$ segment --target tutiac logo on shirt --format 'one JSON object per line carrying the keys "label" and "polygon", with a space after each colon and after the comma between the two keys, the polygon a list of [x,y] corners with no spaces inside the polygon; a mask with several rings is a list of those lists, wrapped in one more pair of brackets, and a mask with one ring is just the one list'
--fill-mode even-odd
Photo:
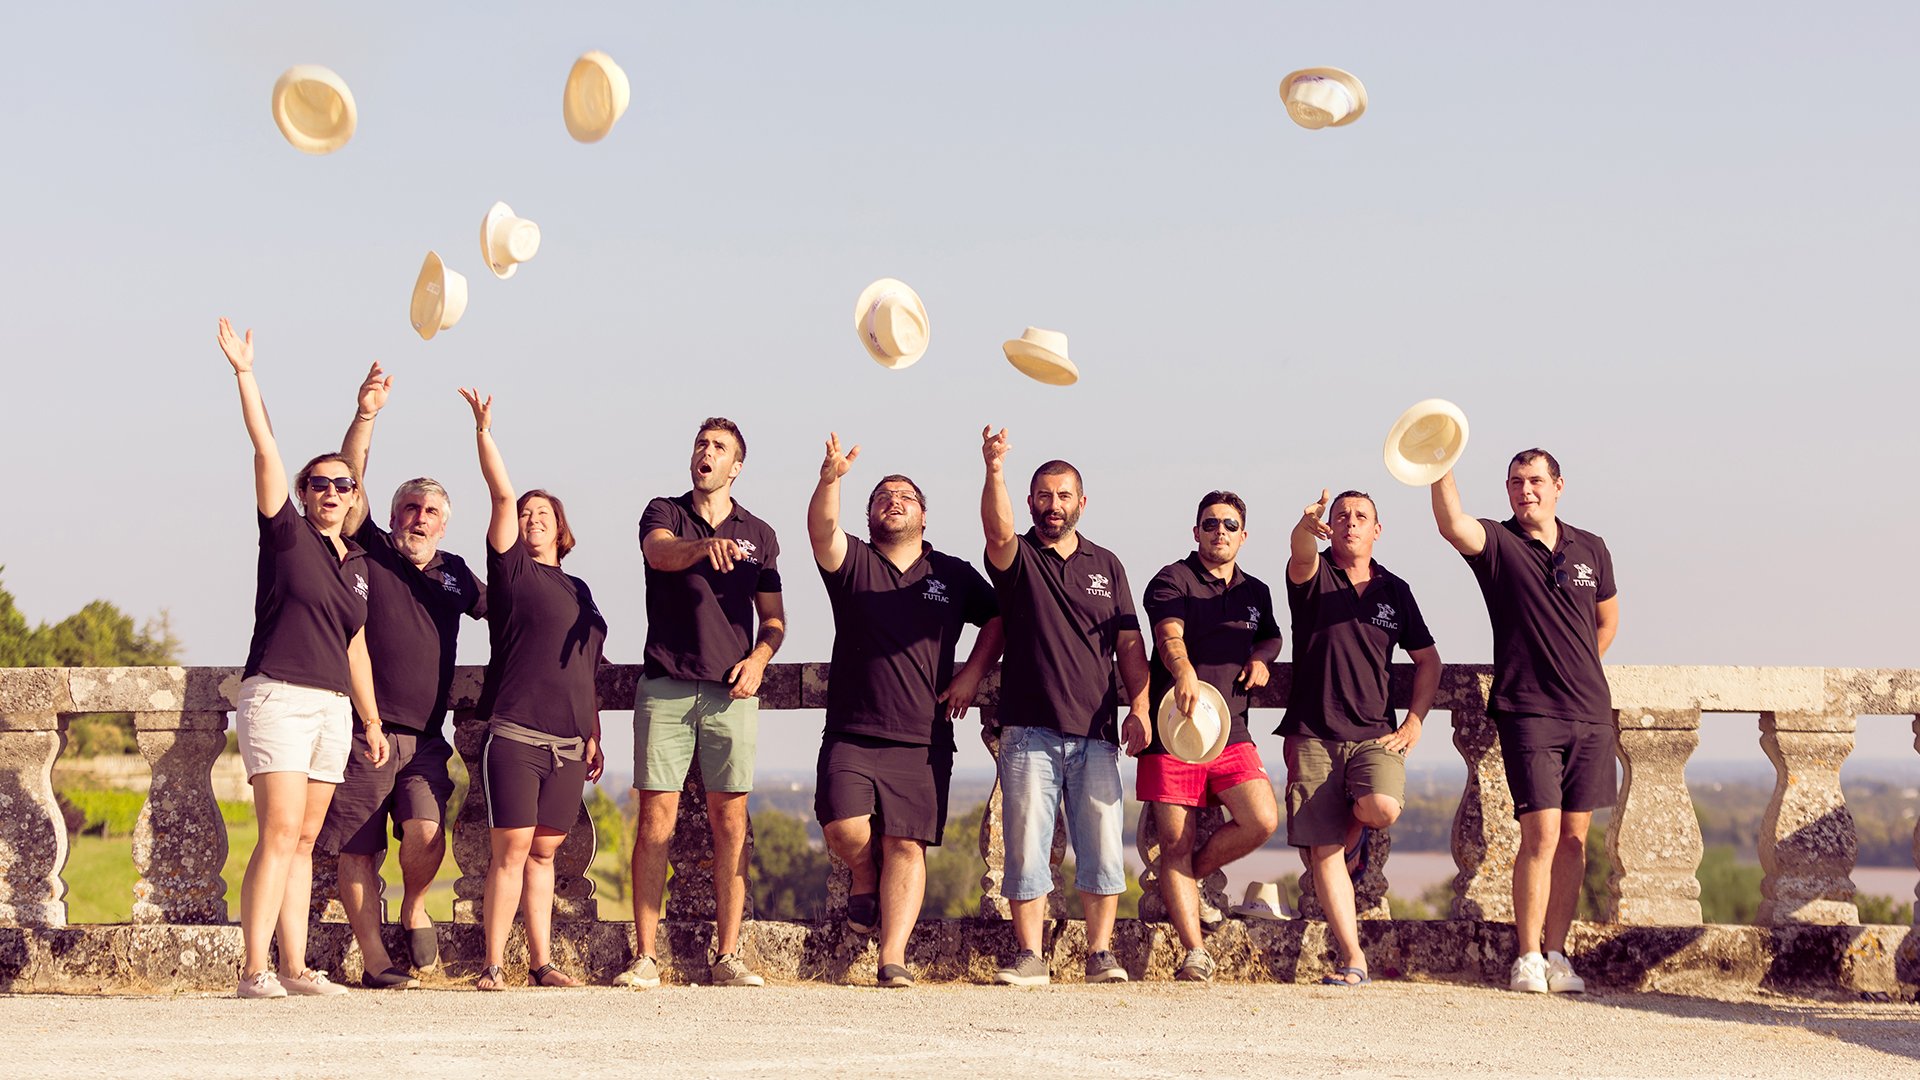
{"label": "tutiac logo on shirt", "polygon": [[950,602],[947,592],[947,586],[942,582],[936,579],[928,578],[926,582],[926,588],[922,595],[922,599],[946,604]]}
{"label": "tutiac logo on shirt", "polygon": [[443,588],[444,591],[455,593],[460,591],[458,580],[454,575],[446,571],[442,571],[440,575]]}
{"label": "tutiac logo on shirt", "polygon": [[1249,605],[1248,609],[1247,624],[1249,629],[1257,631],[1259,628],[1261,620],[1261,614],[1260,610],[1257,606]]}
{"label": "tutiac logo on shirt", "polygon": [[1396,611],[1390,604],[1382,603],[1376,603],[1377,612],[1370,620],[1371,624],[1390,630],[1398,630],[1399,626],[1395,619]]}
{"label": "tutiac logo on shirt", "polygon": [[1105,575],[1094,573],[1088,575],[1090,580],[1085,590],[1087,594],[1111,599],[1112,595],[1110,589],[1111,579]]}
{"label": "tutiac logo on shirt", "polygon": [[759,563],[760,561],[755,554],[757,546],[749,540],[735,538],[734,543],[740,553],[741,559],[748,562]]}
{"label": "tutiac logo on shirt", "polygon": [[361,600],[366,600],[368,597],[368,585],[365,578],[356,572],[353,590]]}
{"label": "tutiac logo on shirt", "polygon": [[1576,573],[1574,578],[1570,584],[1577,586],[1585,586],[1597,589],[1597,582],[1593,575],[1593,567],[1583,563],[1577,563],[1574,567]]}

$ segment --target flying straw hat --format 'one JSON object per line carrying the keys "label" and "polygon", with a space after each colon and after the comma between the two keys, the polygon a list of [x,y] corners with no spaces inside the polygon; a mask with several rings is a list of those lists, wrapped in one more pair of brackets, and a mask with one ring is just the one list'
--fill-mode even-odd
{"label": "flying straw hat", "polygon": [[1383,451],[1385,465],[1396,480],[1412,486],[1430,486],[1451,470],[1464,451],[1469,437],[1468,422],[1462,411],[1450,401],[1436,398],[1424,400],[1411,407],[1399,417],[1388,434]]}
{"label": "flying straw hat", "polygon": [[331,70],[320,65],[302,64],[290,68],[279,77],[272,94],[272,111],[275,122],[289,143],[303,152],[316,155],[327,154],[345,145],[353,135],[357,122],[357,112],[353,96],[342,79]]}
{"label": "flying straw hat", "polygon": [[899,280],[887,278],[876,281],[865,288],[858,299],[854,315],[856,334],[871,357],[884,367],[896,370],[910,366],[923,356],[929,344],[930,330],[926,309],[914,290]]}
{"label": "flying straw hat", "polygon": [[1004,342],[1003,349],[1010,363],[1024,374],[1036,380],[1053,385],[1072,385],[1079,377],[1078,369],[1067,357],[1067,336],[1058,332],[1039,329],[1031,326],[1026,329],[1021,338]]}
{"label": "flying straw hat", "polygon": [[1173,690],[1169,689],[1162,699],[1156,721],[1161,743],[1173,757],[1191,764],[1208,764],[1223,752],[1231,732],[1231,713],[1223,695],[1209,683],[1201,681],[1193,713],[1189,716],[1178,711]]}
{"label": "flying straw hat", "polygon": [[568,76],[563,97],[563,114],[568,133],[579,142],[592,143],[605,137],[627,108],[630,97],[629,81],[623,70],[604,52],[588,51],[575,62]]}
{"label": "flying straw hat", "polygon": [[1328,67],[1316,67],[1290,73],[1281,83],[1280,92],[1290,116],[1300,126],[1311,129],[1351,124],[1367,110],[1367,94],[1359,80],[1344,70]]}
{"label": "flying straw hat", "polygon": [[463,314],[468,300],[467,283],[464,276],[447,268],[436,252],[429,251],[414,286],[410,306],[410,323],[423,339],[430,340],[440,331],[453,327]]}
{"label": "flying straw hat", "polygon": [[503,202],[496,202],[483,219],[480,235],[480,242],[484,261],[496,276],[503,280],[512,277],[519,264],[532,258],[538,249],[541,237],[539,227],[532,221],[514,216],[510,207]]}

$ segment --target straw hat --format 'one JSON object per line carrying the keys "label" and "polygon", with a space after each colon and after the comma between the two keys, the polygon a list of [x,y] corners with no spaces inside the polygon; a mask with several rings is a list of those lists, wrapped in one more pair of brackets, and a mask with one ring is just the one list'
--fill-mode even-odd
{"label": "straw hat", "polygon": [[899,280],[887,278],[876,281],[865,288],[858,299],[854,315],[856,334],[872,358],[884,367],[896,370],[910,366],[923,356],[929,344],[930,328],[925,308],[916,292]]}
{"label": "straw hat", "polygon": [[503,202],[496,202],[483,219],[480,236],[483,259],[496,276],[503,280],[512,277],[519,264],[532,258],[539,248],[540,232],[535,222],[514,216],[510,207]]}
{"label": "straw hat", "polygon": [[1171,689],[1163,696],[1158,712],[1156,724],[1162,745],[1177,759],[1192,764],[1210,763],[1224,750],[1231,732],[1231,712],[1223,696],[1208,682],[1200,681],[1198,698],[1192,716],[1179,713],[1175,704],[1175,694]]}
{"label": "straw hat", "polygon": [[275,122],[289,143],[303,152],[316,155],[327,154],[345,145],[353,135],[357,122],[357,112],[353,96],[342,79],[328,68],[310,63],[291,67],[278,78],[272,93],[272,111]]}
{"label": "straw hat", "polygon": [[1388,434],[1383,453],[1386,469],[1400,482],[1414,486],[1430,486],[1450,471],[1465,449],[1469,435],[1468,422],[1461,410],[1451,402],[1435,398],[1417,403],[1400,416]]}
{"label": "straw hat", "polygon": [[1290,116],[1300,126],[1311,129],[1351,124],[1363,114],[1367,107],[1366,91],[1358,79],[1344,70],[1328,67],[1318,67],[1292,72],[1281,82],[1280,91]]}
{"label": "straw hat", "polygon": [[452,328],[462,316],[468,300],[467,283],[464,276],[447,268],[438,254],[430,250],[424,262],[413,290],[410,306],[410,323],[423,339],[431,340],[438,331]]}
{"label": "straw hat", "polygon": [[584,143],[596,142],[605,137],[627,108],[630,97],[629,81],[623,70],[604,52],[590,51],[580,57],[570,71],[563,94],[563,115],[569,135]]}
{"label": "straw hat", "polygon": [[1036,380],[1053,385],[1070,385],[1076,382],[1079,376],[1077,369],[1067,356],[1067,336],[1058,332],[1039,329],[1031,326],[1026,329],[1021,338],[1004,342],[1003,349],[1010,363],[1023,373]]}
{"label": "straw hat", "polygon": [[1293,919],[1294,915],[1287,905],[1280,900],[1278,886],[1276,882],[1249,882],[1243,902],[1231,909],[1232,913],[1250,918],[1280,921]]}

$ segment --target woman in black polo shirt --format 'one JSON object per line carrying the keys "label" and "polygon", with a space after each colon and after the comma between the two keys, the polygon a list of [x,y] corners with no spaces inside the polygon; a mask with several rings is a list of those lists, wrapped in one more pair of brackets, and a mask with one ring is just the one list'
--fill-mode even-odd
{"label": "woman in black polo shirt", "polygon": [[531,981],[543,987],[580,985],[549,960],[555,854],[580,813],[583,784],[597,780],[603,769],[595,680],[607,628],[584,582],[561,571],[558,564],[575,545],[560,500],[538,489],[516,498],[499,451],[490,434],[492,398],[462,389],[474,415],[481,469],[490,491],[492,510],[487,536],[487,597],[491,655],[476,716],[490,725],[481,761],[491,828],[491,861],[484,894],[486,967],[475,987],[486,991],[506,988],[501,966],[516,907],[524,911]]}
{"label": "woman in black polo shirt", "polygon": [[[383,765],[389,749],[380,728],[363,629],[367,613],[367,580],[359,548],[342,535],[342,525],[361,494],[352,468],[338,453],[317,456],[298,472],[293,491],[305,515],[295,512],[281,460],[254,374],[251,329],[242,340],[222,317],[217,338],[237,377],[245,425],[253,445],[259,552],[254,630],[235,711],[239,748],[253,791],[259,838],[242,881],[241,914],[245,955],[238,995],[244,998],[345,994],[347,990],[305,964],[313,846],[351,748],[351,704],[367,725],[370,761]],[[279,973],[268,967],[269,945],[277,923],[280,947]]]}

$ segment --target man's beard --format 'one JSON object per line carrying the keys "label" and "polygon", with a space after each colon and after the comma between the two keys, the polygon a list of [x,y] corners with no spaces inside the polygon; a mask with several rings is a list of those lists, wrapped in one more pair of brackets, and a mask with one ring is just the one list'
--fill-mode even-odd
{"label": "man's beard", "polygon": [[1080,509],[1062,512],[1063,521],[1057,525],[1052,524],[1047,520],[1048,515],[1036,513],[1034,517],[1034,525],[1042,535],[1050,540],[1056,540],[1076,527],[1081,515]]}
{"label": "man's beard", "polygon": [[870,518],[869,522],[871,539],[876,543],[890,544],[915,541],[921,539],[924,529],[923,525],[911,523],[907,518],[898,527],[890,525],[884,516]]}
{"label": "man's beard", "polygon": [[705,474],[695,471],[692,478],[693,486],[696,490],[705,493],[710,493],[718,490],[726,484],[728,479],[725,474],[717,468]]}

